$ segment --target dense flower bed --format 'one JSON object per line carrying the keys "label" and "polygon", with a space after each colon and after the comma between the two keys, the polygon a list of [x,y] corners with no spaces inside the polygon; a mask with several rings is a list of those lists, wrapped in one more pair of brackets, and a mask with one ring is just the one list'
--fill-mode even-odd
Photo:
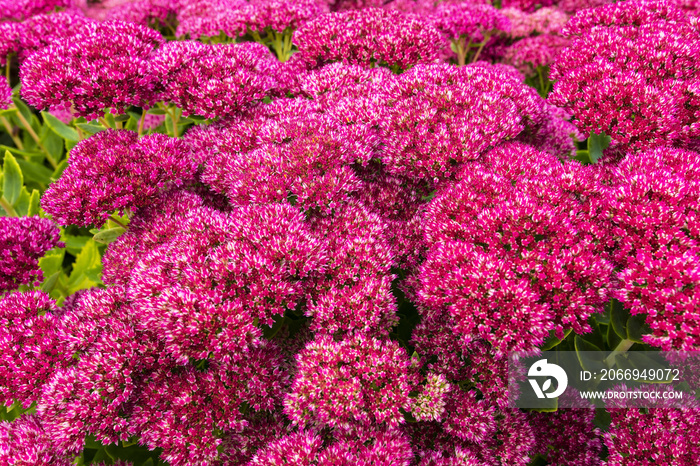
{"label": "dense flower bed", "polygon": [[[447,1],[263,0],[0,0],[0,141],[4,155],[0,177],[0,397],[0,465],[290,465],[457,466],[697,464],[700,453],[700,408],[690,391],[685,408],[665,405],[647,411],[611,404],[596,411],[591,403],[547,413],[510,408],[507,353],[589,348],[610,351],[631,348],[700,351],[700,18],[693,2],[650,0]],[[612,321],[622,317],[637,330],[620,332]]]}

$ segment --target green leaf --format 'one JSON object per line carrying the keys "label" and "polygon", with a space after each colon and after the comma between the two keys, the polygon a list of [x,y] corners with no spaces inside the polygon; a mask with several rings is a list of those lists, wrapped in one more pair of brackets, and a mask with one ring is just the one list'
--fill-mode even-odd
{"label": "green leaf", "polygon": [[51,181],[52,171],[44,166],[39,164],[30,162],[25,160],[17,160],[23,174],[25,182],[33,182],[39,185],[43,188],[47,187]]}
{"label": "green leaf", "polygon": [[99,271],[101,271],[101,259],[97,244],[91,238],[85,245],[81,251],[77,256],[71,273],[68,281],[65,287],[68,294],[72,294],[79,290],[94,287],[101,283],[99,276]]}
{"label": "green leaf", "polygon": [[[672,383],[673,372],[665,372],[669,367],[667,362],[660,353],[649,353],[642,351],[629,351],[623,354],[616,355],[616,361],[622,359],[626,359],[631,366],[640,370],[641,371],[647,370],[658,371],[663,371],[664,379],[659,380],[650,378],[640,379],[637,381],[648,383]],[[669,380],[664,380],[666,374],[669,374],[670,378]]]}
{"label": "green leaf", "polygon": [[85,123],[80,123],[76,125],[78,127],[85,132],[90,135],[92,135],[102,131],[106,131],[104,130],[108,129],[100,125],[96,125]]}
{"label": "green leaf", "polygon": [[612,324],[607,326],[607,342],[609,349],[613,349],[618,346],[618,345],[622,340],[622,339],[617,333],[614,329]]}
{"label": "green leaf", "polygon": [[64,149],[64,141],[61,137],[57,135],[46,126],[42,126],[40,134],[40,138],[44,146],[47,150],[53,160],[56,161],[60,160],[62,158]]}
{"label": "green leaf", "polygon": [[576,155],[574,158],[576,160],[584,164],[592,163],[591,162],[588,150],[577,150]]}
{"label": "green leaf", "polygon": [[[14,104],[24,117],[26,121],[30,123],[33,129],[38,133],[40,126],[38,120],[31,109],[24,103],[18,95],[14,95],[12,99]],[[25,128],[17,119],[19,128]]]}
{"label": "green leaf", "polygon": [[[593,372],[598,372],[606,368],[602,351],[600,348],[577,335],[574,340],[574,344],[578,359],[583,369]],[[589,354],[591,352],[596,352],[600,354],[595,356]]]}
{"label": "green leaf", "polygon": [[564,335],[564,339],[560,339],[555,336],[554,331],[549,331],[549,335],[543,344],[540,349],[544,351],[550,350],[558,345],[571,333],[572,329],[568,329]]}
{"label": "green leaf", "polygon": [[38,190],[34,189],[30,196],[28,213],[26,214],[29,216],[35,216],[39,215],[40,211],[40,194]]}
{"label": "green leaf", "polygon": [[41,287],[41,290],[49,294],[55,288],[62,273],[63,272],[56,272],[49,277],[45,279]]}
{"label": "green leaf", "polygon": [[589,136],[588,141],[588,146],[589,158],[591,163],[595,163],[599,160],[602,155],[604,150],[608,148],[610,144],[611,138],[603,132],[597,134],[592,131]]}
{"label": "green leaf", "polygon": [[109,244],[113,242],[126,231],[121,227],[116,227],[103,230],[94,235],[93,239],[97,242],[103,244]]}
{"label": "green leaf", "polygon": [[627,339],[631,340],[638,343],[642,343],[642,337],[643,335],[651,333],[651,330],[649,326],[646,322],[646,315],[633,315],[628,318],[626,325],[627,333]]}
{"label": "green leaf", "polygon": [[25,186],[22,186],[19,196],[14,204],[15,212],[20,216],[28,216],[29,207],[31,196],[27,190]]}
{"label": "green leaf", "polygon": [[81,235],[77,235],[63,234],[61,239],[66,245],[66,249],[71,255],[77,256],[82,251],[86,244],[90,239],[90,237]]}
{"label": "green leaf", "polygon": [[65,252],[63,249],[55,249],[46,253],[43,257],[39,259],[39,266],[43,273],[45,277],[51,277],[54,273],[63,271],[62,265],[64,260]]}
{"label": "green leaf", "polygon": [[42,117],[44,121],[52,131],[65,140],[75,142],[79,141],[79,136],[77,131],[73,128],[67,125],[49,113],[47,112],[41,112]]}
{"label": "green leaf", "polygon": [[16,160],[8,150],[5,153],[3,168],[3,196],[12,206],[19,197],[23,184],[23,176],[20,168]]}
{"label": "green leaf", "polygon": [[12,147],[4,145],[0,145],[0,150],[10,151],[13,155],[18,156],[22,159],[26,160],[30,160],[34,159],[43,160],[44,156],[45,155],[38,151],[29,151],[17,149],[16,147]]}
{"label": "green leaf", "polygon": [[622,339],[627,339],[627,330],[626,326],[630,315],[628,311],[624,309],[621,303],[617,300],[613,298],[610,303],[610,317],[611,323],[615,332]]}

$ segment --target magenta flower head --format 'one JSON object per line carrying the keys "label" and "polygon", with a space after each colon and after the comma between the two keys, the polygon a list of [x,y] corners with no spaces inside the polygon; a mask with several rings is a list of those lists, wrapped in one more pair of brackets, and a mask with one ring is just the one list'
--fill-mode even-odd
{"label": "magenta flower head", "polygon": [[[608,432],[604,434],[604,442],[610,453],[606,464],[613,466],[631,466],[649,463],[652,458],[655,464],[695,464],[700,453],[700,404],[690,396],[683,396],[683,407],[677,407],[678,399],[660,400],[657,406],[645,410],[615,406],[613,403],[607,407],[611,417],[611,424]],[[669,392],[674,389],[664,384],[659,384],[658,392]],[[618,390],[625,390],[622,385]]]}
{"label": "magenta flower head", "polygon": [[475,43],[482,42],[487,38],[499,32],[507,34],[510,30],[510,20],[498,10],[489,4],[451,3],[446,3],[439,4],[434,13],[434,24],[450,40],[464,37],[468,42]]}
{"label": "magenta flower head", "polygon": [[543,456],[552,464],[584,466],[601,466],[600,456],[603,444],[602,439],[602,433],[599,428],[595,427],[594,421],[596,414],[595,406],[584,400],[581,400],[579,392],[570,387],[562,396],[568,398],[568,402],[579,403],[580,407],[569,409],[559,409],[554,413],[537,412],[533,411],[527,414],[536,440],[536,445],[533,452]]}
{"label": "magenta flower head", "polygon": [[557,8],[547,7],[539,9],[533,13],[527,13],[517,8],[503,8],[500,12],[509,19],[511,26],[509,37],[514,39],[528,37],[534,34],[555,34],[559,33],[569,19],[568,15]]}
{"label": "magenta flower head", "polygon": [[55,43],[63,43],[73,41],[75,37],[91,20],[81,15],[74,12],[57,12],[59,13],[44,14],[31,17],[23,23],[25,30],[20,39],[20,58],[24,60],[36,51]]}
{"label": "magenta flower head", "polygon": [[564,186],[551,180],[579,177],[580,166],[572,164],[561,165],[557,158],[521,144],[512,143],[500,146],[486,154],[479,164],[466,165],[457,184],[439,193],[428,208],[424,225],[427,240],[431,248],[419,275],[422,285],[419,295],[427,314],[447,312],[455,318],[456,330],[466,342],[477,339],[487,340],[497,351],[526,350],[539,345],[551,329],[561,338],[567,328],[572,328],[578,333],[591,331],[586,319],[593,313],[600,312],[609,294],[612,266],[603,252],[602,239],[594,234],[596,219],[591,219],[585,205],[569,194]]}
{"label": "magenta flower head", "polygon": [[7,63],[7,60],[13,55],[18,53],[21,48],[21,43],[22,39],[28,32],[26,26],[22,23],[9,21],[0,23],[0,65],[4,67]]}
{"label": "magenta flower head", "polygon": [[582,11],[568,23],[564,31],[572,40],[571,45],[559,55],[552,68],[552,79],[556,82],[549,101],[573,114],[574,122],[583,133],[604,133],[611,137],[611,149],[623,154],[627,150],[641,150],[665,145],[688,146],[700,135],[700,104],[697,98],[697,50],[700,43],[700,32],[683,11],[668,4],[643,0],[636,0]]}
{"label": "magenta flower head", "polygon": [[13,105],[12,98],[12,88],[10,88],[9,83],[3,78],[0,82],[0,110],[6,109]]}
{"label": "magenta flower head", "polygon": [[20,0],[16,1],[8,0],[2,0],[0,3],[0,20],[23,20],[42,13],[49,13],[57,9],[63,9],[71,7],[74,1],[70,0]]}
{"label": "magenta flower head", "polygon": [[274,31],[281,32],[288,30],[294,30],[306,22],[316,17],[328,12],[328,2],[321,0],[300,0],[292,2],[288,2],[283,0],[255,0],[250,3],[253,9],[252,19],[247,25],[253,30],[262,31],[268,28]]}
{"label": "magenta flower head", "polygon": [[585,140],[586,138],[571,121],[571,116],[565,110],[548,104],[546,108],[547,117],[543,123],[518,136],[518,140],[534,147],[544,152],[557,156],[563,160],[567,160],[576,156],[577,147],[576,142]]}
{"label": "magenta flower head", "polygon": [[550,7],[556,2],[553,0],[505,0],[501,3],[503,8],[515,8],[519,9],[523,11],[532,13],[539,8],[544,7]]}
{"label": "magenta flower head", "polygon": [[207,45],[192,41],[175,41],[164,45],[152,59],[149,66],[150,72],[159,83],[157,90],[158,100],[174,103],[183,110],[184,115],[198,115],[211,118],[232,116],[256,104],[271,94],[277,85],[276,74],[279,63],[264,45],[255,43]]}
{"label": "magenta flower head", "polygon": [[74,108],[77,115],[92,119],[102,116],[107,108],[123,114],[130,105],[149,106],[153,98],[154,77],[147,73],[146,63],[153,50],[164,41],[158,32],[132,23],[116,22],[91,22],[83,25],[70,41],[55,43],[35,52],[24,61],[20,69],[20,78],[22,82],[22,96],[30,104],[39,109],[44,109],[54,106]]}
{"label": "magenta flower head", "polygon": [[36,285],[42,280],[43,276],[38,264],[38,259],[49,250],[60,244],[59,240],[60,234],[59,230],[51,220],[37,217],[0,217],[0,296],[4,292],[13,290],[22,285]]}
{"label": "magenta flower head", "polygon": [[347,429],[339,429],[334,432],[336,438],[326,449],[324,440],[317,432],[301,430],[276,439],[260,449],[246,466],[275,466],[287,462],[288,458],[294,458],[294,464],[298,466],[322,465],[327,466],[342,466],[350,464],[363,464],[379,466],[408,466],[413,463],[414,455],[407,435],[397,428],[369,428],[353,426]]}
{"label": "magenta flower head", "polygon": [[614,258],[621,270],[618,275],[619,283],[615,296],[634,314],[645,315],[653,333],[643,337],[647,343],[668,350],[697,351],[700,347],[700,329],[697,324],[700,294],[700,229],[698,225],[700,194],[700,166],[697,152],[665,147],[629,155],[612,172],[612,186],[606,190],[610,207],[613,232],[617,245]]}
{"label": "magenta flower head", "polygon": [[570,43],[568,39],[553,35],[547,34],[543,34],[538,36],[530,37],[520,40],[507,48],[504,57],[504,62],[510,64],[520,71],[524,76],[537,76],[537,68],[543,68],[548,67]]}
{"label": "magenta flower head", "polygon": [[389,95],[394,102],[393,106],[380,123],[386,146],[381,157],[389,173],[429,181],[439,181],[453,176],[463,162],[476,159],[486,150],[506,140],[514,138],[529,126],[544,121],[544,100],[512,72],[503,71],[491,65],[459,67],[443,64],[418,66],[401,75]]}
{"label": "magenta flower head", "polygon": [[473,401],[463,406],[466,416],[473,415],[473,424],[465,425],[460,434],[475,439],[475,435],[479,437],[479,441],[464,440],[447,432],[444,428],[444,424],[430,423],[411,423],[407,429],[411,434],[415,450],[421,459],[418,466],[479,466],[483,465],[506,466],[525,466],[530,464],[530,453],[534,445],[534,436],[526,414],[516,409],[507,409],[500,411],[491,409],[485,412],[475,407]]}
{"label": "magenta flower head", "polygon": [[253,14],[253,9],[247,1],[243,0],[192,0],[183,3],[177,13],[178,28],[176,32],[178,37],[186,37],[192,39],[216,37],[223,34],[231,38],[236,38],[245,34],[250,20]]}
{"label": "magenta flower head", "polygon": [[394,426],[404,422],[401,410],[409,410],[409,360],[405,350],[392,340],[380,340],[359,334],[335,342],[332,337],[318,337],[304,348],[297,356],[297,370],[291,391],[285,398],[285,412],[294,424],[316,426],[342,426],[354,423],[369,425],[376,423]]}
{"label": "magenta flower head", "polygon": [[374,64],[384,65],[396,70],[405,69],[420,63],[430,63],[436,61],[443,46],[443,40],[439,31],[429,23],[416,16],[392,10],[385,10],[374,8],[325,14],[301,26],[294,35],[294,42],[305,57],[320,64],[338,61],[367,66]]}
{"label": "magenta flower head", "polygon": [[328,244],[327,253],[329,257],[323,276],[319,278],[309,299],[306,314],[313,319],[309,328],[317,334],[336,335],[358,331],[371,335],[386,336],[398,322],[396,303],[391,291],[391,284],[395,276],[391,272],[393,252],[386,238],[388,228],[378,215],[371,213],[360,204],[349,203],[336,214],[313,222],[314,232],[325,237]]}
{"label": "magenta flower head", "polygon": [[59,351],[56,329],[59,321],[54,314],[57,312],[56,303],[43,292],[32,291],[21,293],[11,293],[0,299],[0,403],[6,407],[17,401],[26,409],[39,398],[41,388],[62,364],[61,360],[66,357]]}
{"label": "magenta flower head", "polygon": [[0,464],[13,465],[56,466],[69,466],[74,464],[74,459],[77,455],[62,451],[53,444],[44,427],[39,416],[35,414],[25,414],[11,422],[0,421]]}
{"label": "magenta flower head", "polygon": [[178,231],[179,225],[183,220],[188,212],[205,205],[205,195],[183,189],[171,189],[158,194],[148,205],[138,210],[130,221],[128,230],[115,241],[109,245],[103,257],[103,281],[109,285],[124,285],[131,276],[134,267],[141,257],[146,255],[154,249],[170,240]]}
{"label": "magenta flower head", "polygon": [[157,134],[144,137],[139,140],[135,132],[120,130],[107,130],[96,134],[78,144],[72,151],[67,169],[63,173],[60,179],[51,185],[42,199],[42,207],[61,224],[90,225],[101,226],[113,211],[134,210],[149,204],[154,196],[167,187],[178,186],[193,176],[196,167],[190,159],[187,145],[180,140]]}
{"label": "magenta flower head", "polygon": [[152,27],[156,29],[169,26],[172,27],[175,22],[175,17],[179,8],[179,0],[137,0],[119,5],[109,10],[106,16],[106,20],[116,20],[135,23],[147,27]]}

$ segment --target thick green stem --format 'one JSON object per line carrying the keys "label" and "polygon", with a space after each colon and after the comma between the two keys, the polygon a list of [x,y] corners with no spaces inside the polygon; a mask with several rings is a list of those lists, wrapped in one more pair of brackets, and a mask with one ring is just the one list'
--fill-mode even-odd
{"label": "thick green stem", "polygon": [[168,114],[170,115],[172,123],[173,129],[173,137],[178,138],[179,136],[178,132],[179,133],[177,125],[178,125],[179,118],[176,116],[177,110],[173,108],[171,113],[170,109],[168,110]]}
{"label": "thick green stem", "polygon": [[475,55],[474,56],[471,62],[471,63],[475,63],[478,59],[485,46],[489,40],[490,39],[490,35],[484,35],[484,40],[480,43]]}
{"label": "thick green stem", "polygon": [[30,135],[37,145],[45,155],[51,165],[55,170],[57,167],[57,163],[43,144],[35,131],[18,108],[17,113],[18,118],[24,127],[24,128]]}
{"label": "thick green stem", "polygon": [[107,121],[104,117],[98,117],[98,121],[106,128],[111,128],[111,127]]}
{"label": "thick green stem", "polygon": [[613,363],[614,365],[615,357],[619,354],[626,353],[634,343],[634,341],[626,339],[623,339],[616,347],[612,352],[604,361],[604,362],[607,367],[612,367]]}
{"label": "thick green stem", "polygon": [[0,207],[2,207],[10,217],[17,217],[18,215],[16,211],[14,209],[4,197],[0,197]]}
{"label": "thick green stem", "polygon": [[144,124],[145,122],[146,112],[144,109],[143,112],[139,121],[138,130],[138,136],[140,137],[143,133]]}
{"label": "thick green stem", "polygon": [[461,37],[454,42],[456,51],[458,63],[459,66],[464,66],[466,63],[466,56],[471,45],[471,41],[469,44],[465,44],[465,37]]}

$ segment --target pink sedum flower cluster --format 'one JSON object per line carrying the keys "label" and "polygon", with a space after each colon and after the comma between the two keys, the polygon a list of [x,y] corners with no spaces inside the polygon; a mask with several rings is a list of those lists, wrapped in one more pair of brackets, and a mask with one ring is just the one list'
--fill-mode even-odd
{"label": "pink sedum flower cluster", "polygon": [[573,40],[554,63],[551,78],[557,81],[549,101],[572,112],[576,126],[584,133],[604,133],[612,138],[611,147],[622,153],[628,150],[642,150],[661,145],[687,146],[700,135],[697,120],[700,112],[696,96],[697,68],[695,64],[700,40],[699,32],[683,11],[667,3],[637,0],[581,12],[568,23],[564,32]]}
{"label": "pink sedum flower cluster", "polygon": [[207,45],[192,41],[179,41],[168,43],[158,50],[148,65],[150,75],[154,77],[158,83],[155,90],[156,100],[174,104],[181,108],[185,116],[194,114],[210,118],[235,114],[255,104],[271,94],[277,83],[275,76],[278,65],[266,47],[253,43],[230,45]]}
{"label": "pink sedum flower cluster", "polygon": [[39,259],[48,251],[59,245],[59,230],[51,220],[37,217],[22,217],[18,218],[0,217],[0,294],[16,289],[21,285],[33,285],[41,282],[43,274],[39,267]]}
{"label": "pink sedum flower cluster", "polygon": [[[68,277],[79,234],[109,223],[114,237],[99,235],[99,286],[70,293],[64,276],[41,292],[39,257],[59,244],[59,231],[49,219],[0,219],[0,397],[15,420],[0,423],[0,464],[69,465],[96,441],[111,451],[133,444],[172,465],[526,466],[538,457],[552,464],[587,466],[605,464],[692,463],[697,455],[694,401],[683,411],[664,405],[648,413],[608,406],[613,423],[605,430],[589,405],[554,413],[525,412],[508,407],[518,390],[508,386],[509,374],[526,376],[527,368],[507,362],[509,350],[537,354],[544,341],[592,332],[612,296],[650,327],[641,340],[655,348],[698,349],[698,205],[696,60],[698,26],[691,6],[639,0],[589,9],[606,1],[506,1],[501,9],[482,1],[232,0],[110,0],[55,12],[48,2],[20,2],[0,26],[0,59],[11,77],[0,92],[0,105],[11,106],[11,86],[21,81],[21,98],[72,126],[79,139],[40,202],[70,241],[62,268]],[[588,166],[571,159],[597,159],[595,140],[580,144],[591,131],[613,138],[600,163]],[[550,66],[556,87],[548,99]],[[50,135],[74,131],[46,126]],[[17,123],[8,111],[9,132]]]}
{"label": "pink sedum flower cluster", "polygon": [[73,108],[76,114],[91,119],[102,116],[105,109],[114,109],[122,113],[130,105],[149,106],[153,99],[154,76],[146,72],[147,57],[164,41],[158,32],[130,23],[114,22],[96,23],[88,22],[81,27],[78,33],[72,36],[70,42],[58,42],[38,50],[27,58],[22,64],[20,74],[23,85],[21,95],[31,105],[40,109],[56,106]]}
{"label": "pink sedum flower cluster", "polygon": [[58,182],[52,185],[42,199],[42,207],[60,223],[67,225],[72,224],[84,226],[93,225],[100,227],[114,211],[134,210],[147,205],[158,192],[170,186],[178,186],[192,177],[195,169],[193,162],[189,159],[187,146],[180,141],[160,134],[151,135],[139,140],[136,133],[123,130],[107,130],[81,142],[73,151],[67,168]]}
{"label": "pink sedum flower cluster", "polygon": [[645,315],[653,333],[644,337],[645,341],[666,350],[676,349],[695,351],[700,347],[700,337],[695,324],[700,296],[698,285],[700,281],[700,232],[698,222],[698,204],[700,197],[698,152],[662,147],[654,150],[630,155],[617,166],[611,169],[608,196],[614,235],[617,245],[614,257],[621,270],[618,276],[620,282],[614,295],[634,314]]}
{"label": "pink sedum flower cluster", "polygon": [[295,32],[294,41],[304,58],[318,64],[340,61],[367,66],[375,63],[402,69],[418,64],[435,62],[442,47],[442,39],[438,30],[430,23],[416,16],[395,11],[371,8],[326,14],[306,23]]}

